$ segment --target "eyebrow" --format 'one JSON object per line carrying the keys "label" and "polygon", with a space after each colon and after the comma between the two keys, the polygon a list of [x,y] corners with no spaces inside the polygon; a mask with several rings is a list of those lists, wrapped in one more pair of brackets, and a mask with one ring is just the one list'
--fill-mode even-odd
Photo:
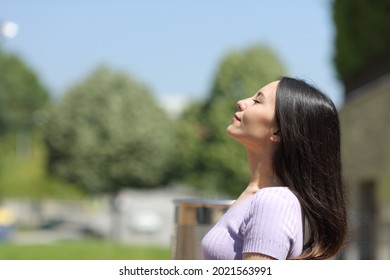
{"label": "eyebrow", "polygon": [[255,98],[258,98],[259,97],[264,99],[265,98],[264,94],[260,91],[258,92],[257,93]]}

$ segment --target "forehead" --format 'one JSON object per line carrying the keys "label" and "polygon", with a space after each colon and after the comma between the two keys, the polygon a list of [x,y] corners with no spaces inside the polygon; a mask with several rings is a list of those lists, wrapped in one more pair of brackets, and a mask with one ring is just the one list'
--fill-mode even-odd
{"label": "forehead", "polygon": [[268,99],[275,99],[277,87],[279,83],[279,81],[275,81],[268,84],[263,87],[256,93],[256,97]]}

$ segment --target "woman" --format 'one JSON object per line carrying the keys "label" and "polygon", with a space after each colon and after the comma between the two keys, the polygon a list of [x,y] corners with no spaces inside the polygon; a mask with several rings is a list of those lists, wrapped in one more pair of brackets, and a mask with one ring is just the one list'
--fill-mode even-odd
{"label": "woman", "polygon": [[227,134],[242,144],[246,148],[250,171],[249,184],[230,208],[202,240],[202,251],[205,259],[327,259],[336,255],[343,244],[347,229],[345,199],[342,183],[340,151],[340,137],[338,113],[332,101],[324,94],[314,87],[302,80],[285,77],[265,86],[252,97],[237,102],[238,109],[227,129]]}

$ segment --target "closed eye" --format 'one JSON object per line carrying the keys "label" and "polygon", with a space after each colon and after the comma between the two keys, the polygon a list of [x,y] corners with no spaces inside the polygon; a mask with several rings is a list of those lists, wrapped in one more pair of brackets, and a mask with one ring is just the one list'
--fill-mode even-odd
{"label": "closed eye", "polygon": [[252,99],[254,103],[259,104],[261,104],[259,103],[261,102],[256,99]]}

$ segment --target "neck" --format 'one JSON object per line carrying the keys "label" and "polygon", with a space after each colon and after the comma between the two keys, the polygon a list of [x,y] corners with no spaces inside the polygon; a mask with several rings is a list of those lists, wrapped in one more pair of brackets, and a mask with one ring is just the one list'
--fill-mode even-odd
{"label": "neck", "polygon": [[272,155],[263,155],[252,153],[249,151],[247,151],[250,173],[250,180],[248,185],[247,190],[251,192],[255,192],[262,188],[266,187],[277,186],[281,186],[282,184],[279,178],[275,174],[273,168],[272,159]]}

